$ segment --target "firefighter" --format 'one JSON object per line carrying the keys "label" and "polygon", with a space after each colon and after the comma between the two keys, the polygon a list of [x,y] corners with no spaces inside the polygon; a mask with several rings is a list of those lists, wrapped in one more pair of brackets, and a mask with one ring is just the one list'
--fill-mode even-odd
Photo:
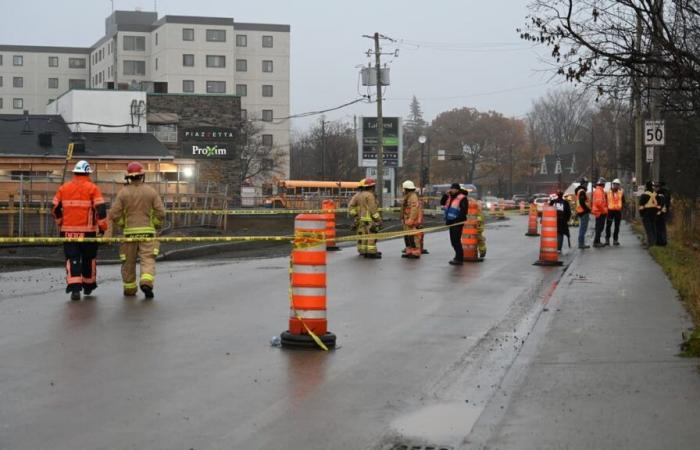
{"label": "firefighter", "polygon": [[624,191],[620,186],[621,184],[620,180],[616,178],[612,182],[610,191],[607,192],[608,213],[606,225],[606,232],[605,245],[609,247],[610,243],[611,232],[612,230],[613,245],[619,246],[619,232],[625,200]]}
{"label": "firefighter", "polygon": [[[358,235],[366,236],[365,235],[375,234],[379,231],[382,222],[378,207],[377,200],[374,194],[376,183],[374,179],[370,178],[365,178],[362,183],[362,191],[352,198],[348,206],[350,216],[355,218]],[[360,255],[370,259],[381,259],[382,255],[377,249],[376,239],[370,240],[358,240],[357,248]]]}
{"label": "firefighter", "polygon": [[[402,210],[402,222],[404,231],[417,230],[422,226],[423,220],[423,212],[422,203],[416,191],[416,187],[412,181],[408,180],[401,185],[404,191]],[[422,253],[422,232],[421,234],[409,235],[404,237],[406,248],[401,257],[412,259],[419,259]]]}
{"label": "firefighter", "polygon": [[467,198],[468,192],[457,183],[453,183],[448,191],[441,198],[440,203],[444,210],[446,225],[450,226],[449,231],[451,244],[455,252],[455,257],[448,263],[452,265],[463,265],[463,251],[461,241],[462,229],[467,217],[468,207],[468,200]]}
{"label": "firefighter", "polygon": [[[105,201],[99,189],[90,179],[91,167],[87,161],[81,160],[74,167],[72,180],[62,185],[58,190],[53,200],[52,213],[60,230],[61,237],[73,238],[94,237],[105,232],[108,226]],[[78,301],[81,297],[81,292],[88,297],[97,287],[96,278],[96,259],[98,247],[98,243],[68,242],[63,244],[66,261],[67,283],[66,292],[71,294],[71,300]]]}
{"label": "firefighter", "polygon": [[483,259],[486,255],[487,249],[486,245],[486,241],[484,233],[485,225],[485,220],[481,206],[479,206],[478,211],[476,215],[477,222],[478,238],[478,246],[479,258]]}
{"label": "firefighter", "polygon": [[[137,162],[130,162],[127,167],[127,172],[125,176],[127,183],[119,192],[114,203],[109,211],[108,217],[111,223],[110,232],[114,229],[115,225],[122,229],[125,237],[154,238],[165,216],[165,211],[161,198],[155,190],[144,183],[145,174],[143,166]],[[120,258],[122,262],[122,268],[123,292],[125,296],[135,296],[139,286],[147,299],[153,298],[154,279],[155,273],[155,260],[158,253],[157,241],[153,240],[139,242],[126,242],[121,244],[120,251]],[[140,259],[140,278],[137,286],[136,275],[136,258]]]}
{"label": "firefighter", "polygon": [[606,223],[608,210],[607,197],[604,188],[606,181],[600,177],[592,194],[592,206],[591,211],[595,218],[595,233],[593,246],[599,248],[604,246],[601,242],[601,237]]}
{"label": "firefighter", "polygon": [[646,248],[657,244],[657,234],[656,225],[657,217],[660,212],[660,208],[657,199],[657,194],[654,189],[654,185],[652,181],[648,181],[645,186],[645,192],[640,196],[639,203],[639,208],[646,234]]}

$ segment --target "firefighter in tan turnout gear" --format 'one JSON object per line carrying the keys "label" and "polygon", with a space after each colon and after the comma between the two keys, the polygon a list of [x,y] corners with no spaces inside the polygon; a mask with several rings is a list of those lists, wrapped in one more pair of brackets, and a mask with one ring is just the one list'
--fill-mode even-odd
{"label": "firefighter in tan turnout gear", "polygon": [[[165,216],[165,210],[161,199],[156,191],[144,183],[145,174],[143,166],[137,162],[133,162],[128,165],[126,177],[127,185],[120,190],[108,214],[111,225],[110,230],[116,226],[122,229],[125,237],[155,237]],[[153,293],[155,270],[155,259],[159,250],[158,242],[154,240],[140,242],[122,243],[120,249],[120,258],[122,262],[122,273],[124,296],[135,296],[139,286],[147,298],[153,298]],[[140,261],[140,278],[137,285],[136,270],[137,257]]]}
{"label": "firefighter in tan turnout gear", "polygon": [[[422,226],[423,220],[423,210],[421,201],[416,191],[416,187],[412,181],[408,180],[401,185],[404,191],[402,211],[402,222],[404,231],[417,230]],[[422,232],[421,234],[409,235],[404,237],[406,247],[401,257],[412,259],[416,259],[420,258],[422,251]]]}
{"label": "firefighter in tan turnout gear", "polygon": [[[376,184],[374,179],[366,178],[361,183],[361,191],[352,198],[349,204],[349,215],[354,218],[358,235],[365,235],[376,234],[381,226],[382,221],[379,212],[377,200],[373,192]],[[358,240],[357,248],[360,255],[370,259],[381,259],[381,253],[377,251],[377,240]]]}

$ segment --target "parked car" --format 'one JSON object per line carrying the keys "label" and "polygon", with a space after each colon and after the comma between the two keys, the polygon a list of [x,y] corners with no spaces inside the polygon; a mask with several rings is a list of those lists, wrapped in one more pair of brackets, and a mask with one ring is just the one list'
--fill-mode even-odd
{"label": "parked car", "polygon": [[490,209],[492,204],[494,205],[498,205],[498,198],[494,196],[485,196],[481,199],[485,209]]}
{"label": "parked car", "polygon": [[527,194],[515,194],[512,196],[512,200],[517,206],[522,200],[526,203],[530,202],[529,201],[529,195]]}
{"label": "parked car", "polygon": [[546,193],[536,193],[531,195],[530,194],[530,198],[529,202],[531,203],[534,202],[536,198],[544,197],[548,197],[548,194]]}

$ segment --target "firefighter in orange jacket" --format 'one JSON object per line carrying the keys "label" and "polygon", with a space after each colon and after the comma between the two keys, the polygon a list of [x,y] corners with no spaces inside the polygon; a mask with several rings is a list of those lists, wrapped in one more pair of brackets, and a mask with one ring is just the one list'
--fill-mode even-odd
{"label": "firefighter in orange jacket", "polygon": [[605,227],[608,211],[607,196],[604,189],[606,181],[600,177],[592,194],[592,209],[591,211],[595,218],[595,233],[593,246],[597,248],[605,246],[601,242],[601,236]]}
{"label": "firefighter in orange jacket", "polygon": [[[423,213],[422,204],[416,192],[416,187],[412,181],[408,180],[401,185],[404,191],[402,211],[402,222],[404,231],[418,230],[422,225],[423,221]],[[404,237],[406,247],[402,257],[412,259],[416,259],[420,258],[422,251],[422,233],[418,234],[410,235]]]}
{"label": "firefighter in orange jacket", "polygon": [[[108,216],[111,224],[110,233],[113,229],[115,224],[122,229],[125,237],[154,238],[165,216],[165,211],[161,198],[155,190],[144,183],[145,174],[143,166],[137,162],[133,162],[127,165],[126,179],[128,184],[120,190],[109,212]],[[135,296],[139,286],[144,293],[146,298],[153,298],[156,257],[159,249],[158,242],[153,240],[138,242],[126,242],[121,245],[120,254],[122,265],[123,292],[125,296]],[[140,276],[138,286],[136,280],[136,258],[140,258]]]}
{"label": "firefighter in orange jacket", "polygon": [[[90,179],[89,175],[92,171],[88,161],[80,160],[73,169],[73,179],[60,187],[53,200],[52,213],[60,230],[61,237],[75,238],[86,237],[96,237],[98,233],[106,232],[108,226],[105,201],[99,189]],[[97,286],[96,279],[96,260],[98,243],[68,242],[63,244],[66,260],[67,283],[66,292],[71,294],[71,300],[80,300],[82,291],[86,296],[91,294]]]}

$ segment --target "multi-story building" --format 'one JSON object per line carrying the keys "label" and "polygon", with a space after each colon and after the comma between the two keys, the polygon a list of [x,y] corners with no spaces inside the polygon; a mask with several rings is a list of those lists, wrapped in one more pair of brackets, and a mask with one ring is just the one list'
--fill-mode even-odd
{"label": "multi-story building", "polygon": [[[276,147],[288,154],[290,133],[289,121],[280,119],[290,115],[290,27],[286,25],[239,23],[232,18],[165,15],[159,19],[156,12],[130,11],[114,11],[105,21],[105,35],[89,48],[47,47],[11,45],[0,45],[0,114],[17,113],[27,110],[33,114],[45,114],[47,104],[69,89],[142,89],[153,93],[198,94],[225,94],[241,96],[241,117],[259,125],[263,145]],[[288,174],[288,167],[281,172]]]}

